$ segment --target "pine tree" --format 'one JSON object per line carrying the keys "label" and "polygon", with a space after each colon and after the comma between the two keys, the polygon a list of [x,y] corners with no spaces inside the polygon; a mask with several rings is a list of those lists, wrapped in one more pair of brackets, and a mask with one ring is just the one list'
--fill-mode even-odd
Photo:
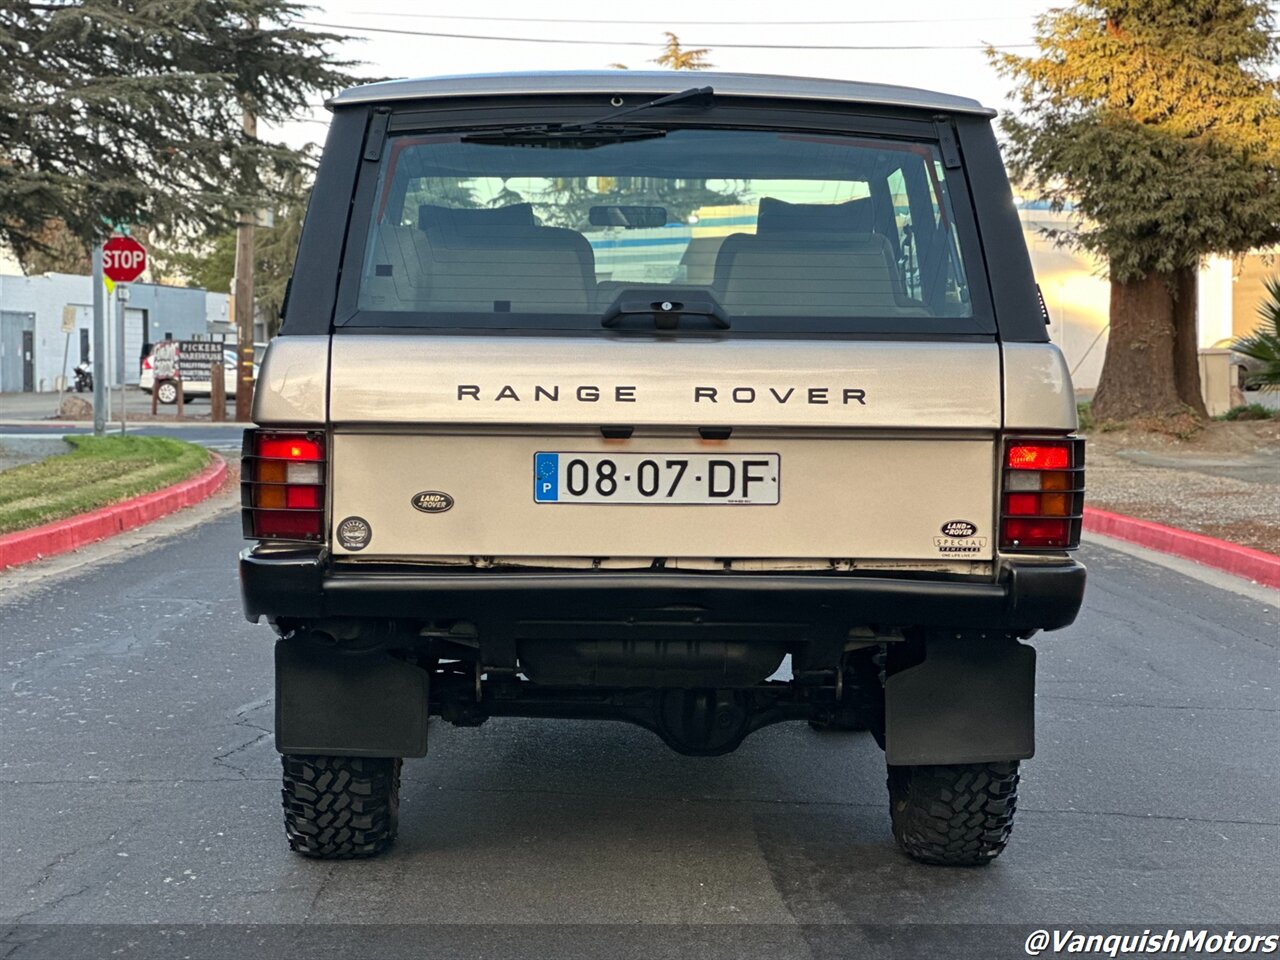
{"label": "pine tree", "polygon": [[715,65],[706,60],[710,52],[709,48],[683,49],[677,35],[669,31],[665,31],[666,42],[663,53],[653,61],[661,66],[674,70],[702,70],[711,68]]}
{"label": "pine tree", "polygon": [[[310,192],[311,184],[302,171],[297,171],[270,191],[280,199],[274,207],[271,226],[259,225],[255,232],[255,308],[266,321],[268,337],[274,336],[277,331],[285,293],[292,271]],[[152,251],[156,272],[164,282],[174,282],[221,293],[231,293],[235,267],[236,232],[224,229],[207,236],[198,242],[186,242],[178,249],[155,247]]]}
{"label": "pine tree", "polygon": [[310,185],[299,171],[292,175],[282,189],[286,198],[277,211],[271,229],[257,230],[255,252],[255,299],[259,315],[265,317],[268,339],[278,332],[285,295],[292,272],[310,194]]}
{"label": "pine tree", "polygon": [[305,155],[284,145],[245,135],[240,121],[246,109],[268,124],[294,118],[325,94],[349,85],[348,63],[333,60],[327,46],[338,38],[294,25],[303,8],[286,0],[87,0],[77,2],[9,0],[0,9],[0,239],[24,260],[48,245],[43,239],[50,223],[59,222],[87,250],[115,223],[150,225],[153,234],[198,235],[230,224],[230,210],[259,208],[270,198],[267,184],[283,182],[307,164]]}
{"label": "pine tree", "polygon": [[1280,85],[1267,74],[1277,55],[1273,16],[1266,0],[1081,0],[1038,19],[1035,57],[988,53],[1003,73],[1014,78],[1022,114],[1004,120],[1012,172],[1050,198],[1059,209],[1071,201],[1084,219],[1078,232],[1062,238],[1106,259],[1111,285],[1111,336],[1093,408],[1101,420],[1204,411],[1199,384],[1195,311],[1197,268],[1207,254],[1236,254],[1280,241]]}

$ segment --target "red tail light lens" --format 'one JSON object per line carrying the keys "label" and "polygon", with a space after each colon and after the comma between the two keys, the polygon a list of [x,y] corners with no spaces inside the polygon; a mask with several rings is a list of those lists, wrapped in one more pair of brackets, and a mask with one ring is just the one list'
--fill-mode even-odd
{"label": "red tail light lens", "polygon": [[1004,463],[1000,536],[1001,549],[1007,552],[1073,549],[1079,545],[1084,491],[1084,441],[1078,438],[1040,439],[1023,438],[1006,442]]}
{"label": "red tail light lens", "polygon": [[1065,443],[1016,443],[1008,445],[1006,465],[1009,469],[1028,470],[1062,470],[1071,468],[1071,447]]}
{"label": "red tail light lens", "polygon": [[323,448],[320,441],[306,436],[277,436],[260,433],[257,438],[257,457],[297,462],[316,461],[323,461]]}
{"label": "red tail light lens", "polygon": [[242,471],[242,500],[246,536],[259,539],[322,540],[324,532],[325,445],[323,435],[314,433],[288,433],[246,430]]}
{"label": "red tail light lens", "polygon": [[1003,523],[1003,535],[1005,540],[1026,546],[1051,547],[1067,548],[1069,533],[1069,520],[1044,519],[1006,518]]}

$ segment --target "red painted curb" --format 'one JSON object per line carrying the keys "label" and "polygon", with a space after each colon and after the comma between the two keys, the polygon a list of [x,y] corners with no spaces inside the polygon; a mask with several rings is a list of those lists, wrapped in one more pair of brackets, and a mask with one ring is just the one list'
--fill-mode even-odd
{"label": "red painted curb", "polygon": [[0,536],[0,570],[64,553],[143,525],[206,499],[220,487],[226,476],[227,468],[225,459],[210,451],[211,463],[197,475],[166,488],[70,518]]}
{"label": "red painted curb", "polygon": [[1127,541],[1161,552],[1185,558],[1270,587],[1280,589],[1280,557],[1255,549],[1153,522],[1086,506],[1083,523],[1085,530]]}

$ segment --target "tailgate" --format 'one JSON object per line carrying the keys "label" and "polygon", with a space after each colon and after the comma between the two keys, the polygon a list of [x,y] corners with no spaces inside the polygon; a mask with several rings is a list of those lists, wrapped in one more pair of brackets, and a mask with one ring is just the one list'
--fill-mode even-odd
{"label": "tailgate", "polygon": [[[925,561],[988,560],[992,557],[996,435],[1000,424],[999,351],[995,343],[524,338],[337,336],[332,342],[330,412],[334,430],[331,460],[334,527],[347,517],[362,517],[373,533],[359,557],[787,558]],[[535,500],[535,473],[550,455],[564,463],[613,461],[608,470],[630,481],[637,462],[687,463],[686,486],[676,498],[620,502],[563,495],[550,503]],[[711,458],[724,465],[722,478],[752,460],[762,480],[754,496],[711,497],[703,473]],[[354,554],[335,539],[334,554]]]}

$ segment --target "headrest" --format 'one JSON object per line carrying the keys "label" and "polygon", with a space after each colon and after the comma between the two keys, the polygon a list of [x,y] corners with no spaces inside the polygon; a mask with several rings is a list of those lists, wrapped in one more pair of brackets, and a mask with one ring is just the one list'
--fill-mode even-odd
{"label": "headrest", "polygon": [[794,204],[770,197],[763,197],[760,201],[757,218],[757,235],[802,232],[870,233],[873,229],[873,211],[870,197],[860,198],[837,204]]}
{"label": "headrest", "polygon": [[532,227],[538,225],[530,203],[521,203],[497,208],[453,208],[430,204],[420,205],[418,227],[425,232],[428,227],[455,234],[464,235],[482,234],[489,230],[513,227]]}

